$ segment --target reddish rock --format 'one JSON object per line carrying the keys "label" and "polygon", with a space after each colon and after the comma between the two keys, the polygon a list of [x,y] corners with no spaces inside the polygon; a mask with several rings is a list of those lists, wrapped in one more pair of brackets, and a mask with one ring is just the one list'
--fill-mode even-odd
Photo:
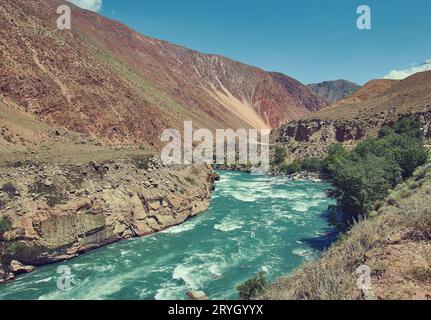
{"label": "reddish rock", "polygon": [[186,294],[190,299],[198,301],[203,301],[208,300],[208,296],[202,291],[190,291]]}

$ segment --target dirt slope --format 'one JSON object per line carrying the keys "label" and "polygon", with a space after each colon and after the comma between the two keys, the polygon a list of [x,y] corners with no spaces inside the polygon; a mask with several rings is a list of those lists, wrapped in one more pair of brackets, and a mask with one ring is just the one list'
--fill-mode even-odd
{"label": "dirt slope", "polygon": [[398,80],[376,79],[378,80],[372,80],[368,82],[362,87],[358,89],[353,93],[331,105],[335,107],[364,101],[368,99],[376,97],[386,92],[399,82]]}

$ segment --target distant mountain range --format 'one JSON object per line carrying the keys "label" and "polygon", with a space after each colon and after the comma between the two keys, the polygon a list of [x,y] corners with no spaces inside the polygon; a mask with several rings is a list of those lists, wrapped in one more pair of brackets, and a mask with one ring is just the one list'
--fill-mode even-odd
{"label": "distant mountain range", "polygon": [[309,84],[308,87],[310,90],[324,99],[330,104],[343,99],[352,94],[362,86],[355,83],[345,80],[336,80],[334,81],[326,81],[319,83]]}

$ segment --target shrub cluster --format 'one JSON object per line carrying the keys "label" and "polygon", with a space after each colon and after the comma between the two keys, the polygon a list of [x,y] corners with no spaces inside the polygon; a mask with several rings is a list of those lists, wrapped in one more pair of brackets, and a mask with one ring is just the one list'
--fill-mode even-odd
{"label": "shrub cluster", "polygon": [[369,138],[358,144],[354,150],[350,152],[344,149],[343,145],[337,144],[332,146],[327,157],[324,161],[324,168],[333,178],[333,183],[336,188],[336,197],[344,212],[351,217],[364,216],[374,208],[375,203],[385,198],[394,187],[404,180],[412,176],[416,168],[426,163],[428,152],[424,146],[421,128],[418,122],[408,119],[402,119],[393,128],[385,127],[380,130],[378,138]]}

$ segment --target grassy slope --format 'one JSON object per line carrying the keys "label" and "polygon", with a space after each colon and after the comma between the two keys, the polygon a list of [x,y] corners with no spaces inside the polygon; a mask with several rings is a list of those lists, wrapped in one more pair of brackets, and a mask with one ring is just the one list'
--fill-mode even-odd
{"label": "grassy slope", "polygon": [[281,278],[272,285],[261,298],[270,299],[363,299],[363,293],[357,289],[356,283],[358,279],[356,271],[359,266],[364,264],[370,267],[372,272],[371,291],[376,299],[431,299],[431,163],[425,166],[418,169],[413,178],[400,185],[394,190],[377,211],[373,212],[368,219],[358,223],[323,255],[321,259],[305,265],[295,271],[288,278]]}

